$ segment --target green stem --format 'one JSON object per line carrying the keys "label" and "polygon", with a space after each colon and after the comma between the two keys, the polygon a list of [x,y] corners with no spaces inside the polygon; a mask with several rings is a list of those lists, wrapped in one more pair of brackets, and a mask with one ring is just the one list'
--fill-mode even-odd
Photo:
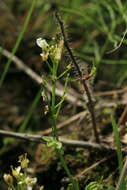
{"label": "green stem", "polygon": [[[52,93],[51,108],[52,124],[51,122],[52,126],[52,134],[54,138],[58,141],[59,141],[56,125],[57,120],[61,106],[64,98],[67,85],[68,80],[68,76],[67,76],[65,84],[64,91],[63,95],[61,99],[60,104],[57,104],[58,105],[59,105],[57,109],[56,107],[56,88],[57,76],[57,72],[59,63],[58,62],[56,63],[52,61],[53,65],[52,70],[50,70],[52,75]],[[63,151],[60,149],[61,150],[56,149],[56,151],[60,159],[62,165],[73,186],[73,189],[75,190],[79,190],[78,185],[71,174],[71,173],[67,165],[63,155]]]}
{"label": "green stem", "polygon": [[56,87],[57,73],[58,63],[53,62],[52,77],[52,97],[51,108],[52,122],[52,132],[54,139],[55,137],[57,141],[58,139],[58,137],[56,127],[56,110],[55,105],[56,99],[55,101],[56,97]]}
{"label": "green stem", "polygon": [[73,190],[79,190],[79,186],[77,189],[77,185],[78,186],[76,181],[71,174],[69,169],[64,158],[62,153],[61,150],[58,152],[60,160],[64,169],[70,180],[73,186]]}
{"label": "green stem", "polygon": [[62,104],[64,101],[66,90],[68,82],[69,76],[70,75],[67,75],[64,87],[63,94],[61,98],[61,100],[55,107],[55,108],[59,107],[58,108],[56,112],[56,118],[58,118],[59,114]]}
{"label": "green stem", "polygon": [[70,71],[71,67],[69,68],[67,68],[63,73],[58,76],[57,80],[59,80],[61,78]]}

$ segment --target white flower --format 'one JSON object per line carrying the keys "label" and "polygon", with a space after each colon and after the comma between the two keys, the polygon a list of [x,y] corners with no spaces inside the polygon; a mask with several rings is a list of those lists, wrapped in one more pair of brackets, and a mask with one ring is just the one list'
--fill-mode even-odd
{"label": "white flower", "polygon": [[44,50],[48,48],[49,46],[49,45],[45,39],[39,38],[36,40],[37,45],[43,49],[41,50]]}
{"label": "white flower", "polygon": [[19,165],[18,167],[14,168],[16,169],[12,168],[12,172],[13,176],[17,178],[17,177],[21,177],[19,176],[23,174],[19,171],[21,171],[21,167]]}
{"label": "white flower", "polygon": [[35,183],[36,185],[37,179],[36,177],[32,178],[30,177],[26,177],[25,181],[28,186],[33,186]]}

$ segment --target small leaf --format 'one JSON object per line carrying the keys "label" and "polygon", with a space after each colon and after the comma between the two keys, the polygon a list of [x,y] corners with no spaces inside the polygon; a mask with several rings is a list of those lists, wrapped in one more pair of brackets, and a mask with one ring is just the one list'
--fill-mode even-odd
{"label": "small leaf", "polygon": [[100,184],[99,184],[96,182],[92,182],[86,186],[85,190],[100,190],[99,187],[100,189]]}
{"label": "small leaf", "polygon": [[62,143],[61,142],[57,140],[52,137],[43,137],[43,141],[44,139],[47,143],[47,146],[50,147],[54,147],[56,149],[61,149],[62,147]]}

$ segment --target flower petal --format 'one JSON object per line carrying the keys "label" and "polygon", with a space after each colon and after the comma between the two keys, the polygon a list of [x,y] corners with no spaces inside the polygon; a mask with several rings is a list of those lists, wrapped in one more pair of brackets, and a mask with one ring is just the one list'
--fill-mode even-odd
{"label": "flower petal", "polygon": [[47,48],[49,45],[46,41],[45,39],[39,38],[36,40],[37,45],[43,49],[43,50]]}

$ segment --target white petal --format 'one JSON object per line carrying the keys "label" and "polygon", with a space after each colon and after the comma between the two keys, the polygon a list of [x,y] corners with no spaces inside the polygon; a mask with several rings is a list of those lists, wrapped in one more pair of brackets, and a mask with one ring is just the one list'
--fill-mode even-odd
{"label": "white petal", "polygon": [[49,46],[45,39],[39,38],[36,40],[37,45],[43,49],[47,48]]}
{"label": "white petal", "polygon": [[20,173],[21,167],[19,166],[16,168],[15,168],[18,173]]}
{"label": "white petal", "polygon": [[27,190],[32,190],[33,188],[34,187],[28,186],[27,185]]}
{"label": "white petal", "polygon": [[37,44],[40,48],[41,46],[42,38],[38,38],[36,41]]}

